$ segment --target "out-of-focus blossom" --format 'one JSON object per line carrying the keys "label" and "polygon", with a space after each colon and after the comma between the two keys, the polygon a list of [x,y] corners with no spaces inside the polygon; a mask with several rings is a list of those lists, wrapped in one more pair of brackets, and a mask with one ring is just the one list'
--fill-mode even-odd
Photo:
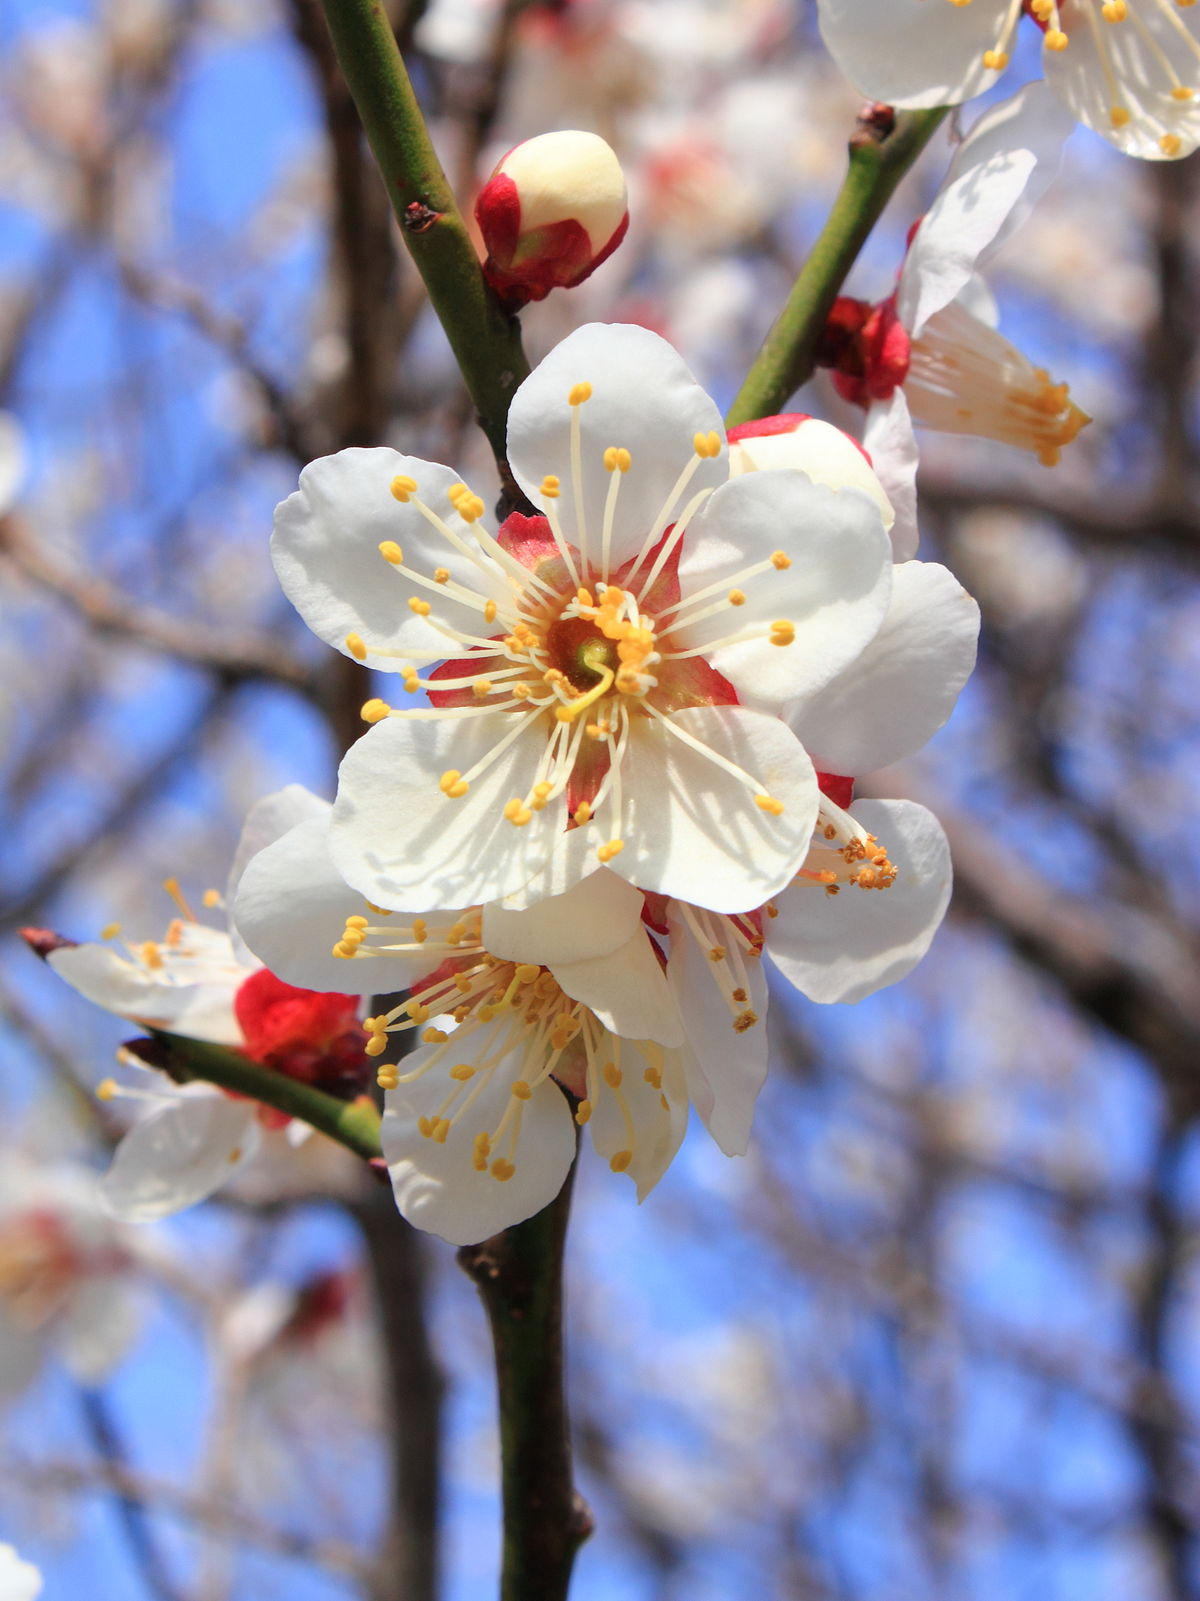
{"label": "out-of-focus blossom", "polygon": [[507,304],[519,306],[543,298],[552,288],[577,286],[611,255],[624,237],[629,221],[625,183],[621,167],[611,147],[595,133],[563,131],[540,135],[516,146],[499,161],[477,198],[475,212],[488,253],[483,268],[488,281]]}
{"label": "out-of-focus blossom", "polygon": [[43,1579],[40,1571],[32,1564],[22,1559],[12,1544],[2,1543],[0,1547],[0,1601],[34,1601],[43,1591]]}
{"label": "out-of-focus blossom", "polygon": [[1025,11],[1043,31],[1043,68],[1047,84],[1073,117],[1102,135],[1124,153],[1147,159],[1173,159],[1190,153],[1200,142],[1200,99],[1197,95],[1200,28],[1188,0],[964,0],[819,0],[820,26],[826,44],[846,75],[867,95],[904,108],[957,104],[991,87],[1009,64],[1018,25]]}
{"label": "out-of-focus blossom", "polygon": [[120,1361],[136,1338],[141,1320],[135,1280],[141,1248],[102,1208],[93,1176],[79,1167],[28,1162],[9,1152],[0,1179],[0,1396],[16,1393],[32,1381],[47,1354],[57,1355],[81,1383],[97,1383]]}
{"label": "out-of-focus blossom", "polygon": [[514,477],[541,514],[511,517],[496,537],[485,526],[482,503],[446,468],[384,450],[350,450],[311,464],[277,514],[273,553],[284,589],[318,636],[371,667],[400,674],[406,692],[429,691],[429,704],[395,708],[378,699],[363,709],[374,726],[343,760],[330,843],[340,873],[369,900],[417,912],[561,892],[603,863],[636,886],[718,910],[746,910],[783,888],[803,858],[821,807],[811,763],[780,710],[811,699],[860,656],[880,628],[890,597],[891,553],[877,501],[852,488],[835,492],[794,471],[730,475],[720,415],[672,348],[643,328],[587,325],[561,343],[516,393],[508,425]]}
{"label": "out-of-focus blossom", "polygon": [[6,514],[14,505],[20,494],[27,470],[27,460],[24,431],[17,420],[11,413],[0,411],[0,516]]}

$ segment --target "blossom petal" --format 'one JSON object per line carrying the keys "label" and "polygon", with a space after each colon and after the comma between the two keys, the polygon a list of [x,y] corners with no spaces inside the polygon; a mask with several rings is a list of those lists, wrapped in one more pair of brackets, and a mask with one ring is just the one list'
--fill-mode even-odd
{"label": "blossom petal", "polygon": [[330,836],[331,857],[347,882],[376,904],[417,913],[462,907],[499,899],[520,888],[539,869],[555,845],[562,823],[561,810],[548,807],[519,829],[503,816],[507,800],[527,793],[546,744],[546,733],[536,716],[462,798],[450,799],[439,790],[439,777],[450,767],[466,773],[514,726],[506,714],[484,719],[412,721],[392,717],[376,725],[352,747],[342,762]]}
{"label": "blossom petal", "polygon": [[[430,525],[413,498],[402,504],[391,494],[391,481],[400,474],[416,480],[419,499],[440,516],[470,549],[478,548],[475,536],[451,505],[447,491],[461,480],[452,469],[383,448],[352,448],[310,463],[300,474],[299,489],[277,507],[271,547],[276,573],[286,594],[316,636],[348,655],[347,636],[358,633],[367,648],[367,664],[382,671],[397,671],[408,663],[432,662],[453,653],[453,645],[408,605],[410,597],[433,605],[432,620],[473,636],[479,633],[483,603],[489,598],[503,605],[512,595],[500,567],[482,551],[473,560]],[[380,544],[389,541],[399,544],[406,566],[431,580],[431,587],[418,586],[380,555]],[[448,591],[456,583],[483,597],[477,606],[455,600]],[[404,652],[404,660],[370,654],[376,648]],[[432,584],[437,569],[448,572],[449,585]]]}
{"label": "blossom petal", "polygon": [[659,960],[647,935],[640,928],[615,951],[575,961],[551,964],[552,975],[567,995],[585,1004],[612,1033],[628,1039],[649,1040],[667,1046],[680,1046],[684,1038],[683,1024]]}
{"label": "blossom petal", "polygon": [[852,815],[884,845],[899,874],[890,888],[880,891],[843,886],[837,896],[827,896],[818,887],[797,886],[777,899],[779,916],[767,926],[767,953],[786,979],[815,1002],[854,1002],[905,977],[925,954],[945,914],[951,891],[951,859],[944,832],[932,813],[916,803],[899,800],[861,800],[850,808]]}
{"label": "blossom petal", "polygon": [[898,284],[895,310],[912,338],[918,337],[930,317],[950,303],[971,280],[978,261],[1028,208],[1016,209],[1028,195],[1030,202],[1053,178],[1062,144],[1072,131],[1073,121],[1043,84],[1033,83],[983,116],[959,149],[945,181],[917,229],[907,253]]}
{"label": "blossom petal", "polygon": [[940,564],[914,561],[895,567],[891,607],[878,635],[845,673],[814,697],[789,710],[788,721],[820,771],[855,776],[884,766],[917,752],[947,720],[974,665],[979,628],[979,608],[950,572]]}
{"label": "blossom petal", "polygon": [[[736,705],[681,709],[667,720],[673,728],[753,778],[785,808],[779,816],[762,811],[755,803],[750,786],[657,721],[637,719],[631,726],[620,828],[624,846],[610,866],[643,890],[654,891],[718,911],[743,911],[760,905],[788,882],[807,851],[819,801],[815,773],[800,743],[781,720]],[[607,836],[594,820],[588,831],[598,842]]]}
{"label": "blossom petal", "polygon": [[245,819],[228,876],[225,898],[230,920],[230,933],[234,949],[239,959],[250,965],[253,960],[237,926],[233,911],[241,878],[251,860],[297,825],[314,817],[328,818],[332,804],[299,784],[292,784],[261,799],[252,806]]}
{"label": "blossom petal", "polygon": [[[555,1198],[566,1178],[575,1155],[576,1135],[569,1103],[555,1082],[545,1079],[520,1106],[521,1122],[512,1176],[503,1182],[472,1164],[475,1136],[496,1131],[512,1099],[511,1087],[522,1071],[524,1043],[496,1064],[490,1082],[452,1126],[444,1143],[420,1134],[418,1119],[437,1116],[449,1083],[447,1074],[433,1069],[414,1082],[387,1094],[380,1136],[399,1209],[408,1222],[456,1245],[474,1244],[534,1214]],[[420,1070],[439,1047],[423,1047],[404,1060],[405,1072]],[[500,1154],[505,1154],[505,1140],[500,1140]]]}
{"label": "blossom petal", "polygon": [[761,959],[749,958],[744,962],[748,1000],[745,1006],[758,1020],[749,1028],[735,1029],[730,1007],[715,979],[708,948],[702,946],[677,903],[670,904],[667,916],[672,939],[667,975],[685,1021],[689,1049],[685,1055],[690,1097],[714,1140],[726,1155],[743,1155],[747,1149],[756,1101],[769,1069],[766,1028],[768,989]]}
{"label": "blossom petal", "polygon": [[890,532],[894,519],[894,511],[864,448],[848,434],[828,423],[814,417],[806,417],[793,428],[758,434],[739,433],[738,439],[730,444],[730,477],[753,471],[793,468],[804,473],[814,482],[835,490],[851,487],[860,490],[877,502],[885,528]]}
{"label": "blossom petal", "polygon": [[823,41],[844,74],[865,95],[897,107],[923,108],[962,103],[996,82],[998,73],[983,66],[983,54],[997,44],[1009,0],[980,0],[954,8],[924,0],[819,0],[819,22]]}
{"label": "blossom petal", "polygon": [[[611,1164],[616,1156],[619,1171],[627,1173],[636,1185],[638,1201],[643,1200],[669,1166],[686,1132],[688,1109],[687,1091],[678,1051],[658,1049],[655,1044],[610,1038],[612,1065],[622,1073],[619,1091],[607,1086],[598,1086],[588,1127],[596,1153]],[[631,1153],[631,1159],[626,1166],[619,1153]]]}
{"label": "blossom petal", "polygon": [[863,441],[894,510],[894,521],[890,531],[893,555],[895,562],[907,562],[916,554],[919,544],[916,479],[918,464],[918,448],[907,401],[902,388],[898,386],[888,401],[872,403],[868,410]]}
{"label": "blossom petal", "polygon": [[[1128,155],[1158,160],[1188,155],[1200,145],[1200,103],[1195,92],[1197,50],[1200,45],[1200,20],[1190,8],[1137,4],[1137,18],[1113,25],[1104,24],[1095,15],[1096,7],[1069,0],[1063,7],[1063,22],[1070,43],[1062,51],[1043,50],[1043,71],[1048,86],[1068,106],[1076,118]],[[1190,99],[1175,99],[1170,92],[1176,83],[1194,88]],[[1114,81],[1119,98],[1115,109],[1110,85]],[[1126,121],[1114,120],[1113,109],[1127,114]]]}
{"label": "blossom petal", "polygon": [[178,1096],[155,1108],[131,1128],[122,1139],[99,1189],[101,1202],[112,1215],[126,1222],[147,1222],[163,1218],[209,1197],[251,1158],[259,1146],[259,1127],[252,1104],[231,1099],[218,1091],[200,1091]]}
{"label": "blossom petal", "polygon": [[641,928],[642,893],[603,866],[571,890],[540,901],[526,910],[515,910],[493,902],[483,908],[481,941],[490,954],[503,960],[555,967],[613,953]]}
{"label": "blossom petal", "polygon": [[55,950],[48,957],[49,964],[78,992],[103,1009],[147,1027],[164,1029],[216,1044],[240,1045],[242,1036],[233,1011],[233,997],[239,983],[249,974],[247,969],[230,962],[226,970],[210,969],[200,982],[175,982],[167,966],[152,971],[124,958],[108,945],[87,944]]}
{"label": "blossom petal", "polygon": [[[703,488],[715,488],[729,476],[722,416],[671,345],[647,329],[630,325],[588,324],[574,331],[549,354],[517,390],[508,418],[509,458],[518,484],[538,507],[547,504],[540,488],[546,475],[558,477],[561,488],[554,505],[566,537],[578,548],[580,539],[571,471],[571,416],[568,395],[580,382],[591,384],[591,397],[578,408],[582,451],[582,496],[591,562],[599,564],[603,515],[612,477],[604,465],[604,452],[614,446],[630,450],[631,466],[621,477],[614,518],[611,548],[612,567],[636,555],[659,517],[680,473],[695,464],[681,503]],[[700,459],[694,454],[693,437],[716,432],[722,444],[716,457]],[[675,518],[664,514],[658,531]]]}
{"label": "blossom petal", "polygon": [[[679,567],[683,624],[671,632],[671,645],[689,649],[705,646],[710,664],[733,683],[742,702],[771,711],[798,694],[809,694],[844,668],[874,636],[886,611],[891,580],[891,549],[876,501],[852,487],[836,492],[793,470],[755,472],[734,479],[711,497],[686,537]],[[697,622],[688,622],[687,598],[697,591],[726,584],[745,599]],[[778,619],[794,626],[794,642],[781,647],[772,643],[768,629]],[[781,551],[789,565],[776,568],[771,559]],[[742,576],[758,563],[766,570],[753,576]],[[746,631],[754,637],[726,644]],[[726,600],[719,590],[712,602]]]}

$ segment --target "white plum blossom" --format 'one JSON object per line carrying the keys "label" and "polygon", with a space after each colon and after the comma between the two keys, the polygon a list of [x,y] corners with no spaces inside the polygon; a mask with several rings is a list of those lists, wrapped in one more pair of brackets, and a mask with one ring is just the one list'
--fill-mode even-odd
{"label": "white plum blossom", "polygon": [[1049,467],[1090,419],[1070,399],[1067,384],[1056,383],[997,330],[997,308],[977,269],[1011,234],[1052,178],[1070,121],[1043,84],[1035,82],[981,117],[958,149],[935,199],[912,233],[894,293],[878,304],[840,296],[827,323],[820,358],[843,397],[867,409],[863,443],[897,511],[893,542],[901,559],[916,550],[915,489],[917,450],[912,425],[987,438],[1035,453]]}
{"label": "white plum blossom", "polygon": [[1044,80],[1074,118],[1105,137],[1124,153],[1147,159],[1174,159],[1188,154],[1200,144],[1200,32],[1192,0],[818,0],[822,37],[841,69],[864,94],[899,107],[916,108],[958,104],[990,88],[1009,64],[1016,32],[1025,11],[1042,30]]}
{"label": "white plum blossom", "polygon": [[22,1559],[12,1544],[4,1543],[0,1545],[0,1601],[36,1601],[43,1591],[43,1578],[39,1568]]}
{"label": "white plum blossom", "polygon": [[562,892],[603,864],[639,888],[724,912],[758,906],[786,884],[804,857],[822,806],[809,755],[779,714],[847,670],[877,634],[890,601],[891,553],[877,501],[852,487],[834,491],[793,470],[731,476],[719,412],[668,344],[641,327],[587,325],[562,342],[516,392],[507,436],[513,475],[539,515],[509,517],[497,536],[487,529],[482,502],[447,468],[384,450],[349,450],[311,464],[277,514],[272,553],[284,589],[317,635],[372,668],[397,674],[407,694],[428,691],[428,702],[396,707],[372,700],[363,713],[374,725],[344,758],[329,839],[342,877],[369,900],[417,913]]}

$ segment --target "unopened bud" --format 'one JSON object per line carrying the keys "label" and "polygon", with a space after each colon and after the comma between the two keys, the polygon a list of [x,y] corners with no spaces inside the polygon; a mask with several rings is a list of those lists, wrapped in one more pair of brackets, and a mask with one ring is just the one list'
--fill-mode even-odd
{"label": "unopened bud", "polygon": [[895,520],[894,510],[866,452],[856,440],[827,422],[799,413],[786,413],[745,423],[728,430],[730,476],[759,470],[794,469],[805,473],[812,481],[835,490],[854,488],[862,491],[878,504],[885,528],[890,531]]}
{"label": "unopened bud", "polygon": [[544,298],[552,288],[577,286],[618,247],[629,223],[624,175],[614,152],[601,137],[581,130],[542,134],[516,146],[500,160],[476,201],[475,213],[488,254],[483,268],[487,279],[502,299],[513,307]]}

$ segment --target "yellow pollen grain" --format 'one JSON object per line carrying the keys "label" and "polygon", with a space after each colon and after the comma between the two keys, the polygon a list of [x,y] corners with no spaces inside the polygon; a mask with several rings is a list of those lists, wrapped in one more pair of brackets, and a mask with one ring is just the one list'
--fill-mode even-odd
{"label": "yellow pollen grain", "polygon": [[603,457],[603,465],[608,473],[617,472],[625,473],[629,470],[631,463],[631,456],[629,451],[622,447],[610,446],[605,449]]}
{"label": "yellow pollen grain", "polygon": [[96,1098],[103,1102],[107,1102],[113,1099],[118,1093],[118,1087],[116,1081],[111,1077],[106,1077],[96,1086],[95,1093]]}
{"label": "yellow pollen grain", "polygon": [[633,1159],[633,1153],[628,1150],[620,1150],[610,1158],[610,1169],[615,1173],[625,1172],[631,1164]]}
{"label": "yellow pollen grain", "polygon": [[1168,157],[1174,157],[1178,155],[1183,144],[1179,135],[1172,133],[1162,135],[1159,141],[1159,149]]}
{"label": "yellow pollen grain", "polygon": [[405,666],[401,671],[403,686],[407,693],[416,693],[420,687],[420,680],[418,670],[411,666]]}
{"label": "yellow pollen grain", "polygon": [[586,381],[582,381],[575,384],[568,393],[568,404],[574,408],[585,403],[591,398],[593,391],[592,385]]}
{"label": "yellow pollen grain", "polygon": [[605,864],[612,860],[624,847],[623,840],[613,839],[597,848],[596,854],[599,860]]}
{"label": "yellow pollen grain", "polygon": [[771,644],[783,647],[793,644],[795,638],[795,626],[790,620],[776,620],[770,624],[769,639]]}
{"label": "yellow pollen grain", "polygon": [[473,1078],[476,1070],[473,1066],[463,1063],[452,1068],[449,1075],[451,1079],[460,1082],[466,1082]]}
{"label": "yellow pollen grain", "polygon": [[744,592],[736,588],[730,590],[727,597],[730,604],[736,607],[740,607],[746,603],[746,596]]}
{"label": "yellow pollen grain", "polygon": [[755,804],[764,812],[773,816],[780,816],[784,810],[784,804],[778,799],[765,794],[755,796]]}
{"label": "yellow pollen grain", "polygon": [[140,948],[141,959],[146,966],[152,970],[160,969],[163,965],[163,959],[157,943],[153,941],[145,941]]}
{"label": "yellow pollen grain", "polygon": [[437,1044],[444,1043],[449,1037],[445,1032],[440,1029],[432,1026],[422,1031],[422,1042],[428,1044]]}
{"label": "yellow pollen grain", "polygon": [[114,922],[107,923],[101,930],[100,935],[101,940],[110,940],[117,937],[120,934],[122,926],[120,922]]}
{"label": "yellow pollen grain", "polygon": [[489,623],[494,621],[498,611],[497,603],[490,599],[485,602],[484,611],[485,620]]}
{"label": "yellow pollen grain", "polygon": [[390,909],[383,908],[372,903],[367,899],[365,903],[371,912],[383,917],[387,917],[392,915]]}
{"label": "yellow pollen grain", "polygon": [[525,807],[521,799],[515,797],[505,804],[503,815],[507,820],[515,826],[525,826],[531,820],[533,813],[529,808]]}
{"label": "yellow pollen grain", "polygon": [[540,486],[540,495],[546,499],[556,499],[560,497],[560,479],[555,475],[550,474],[544,477]]}
{"label": "yellow pollen grain", "polygon": [[572,815],[575,822],[578,826],[584,826],[589,822],[592,814],[592,808],[588,802],[583,801],[576,808]]}
{"label": "yellow pollen grain", "polygon": [[388,1039],[385,1033],[380,1032],[372,1036],[363,1047],[366,1055],[374,1057],[383,1054],[387,1047]]}
{"label": "yellow pollen grain", "polygon": [[493,1178],[500,1182],[506,1182],[511,1179],[515,1172],[514,1164],[503,1158],[497,1158],[492,1162],[490,1171]]}
{"label": "yellow pollen grain", "polygon": [[1127,9],[1126,0],[1106,0],[1102,7],[1102,14],[1105,21],[1111,23],[1117,23],[1125,20],[1127,16]]}
{"label": "yellow pollen grain", "polygon": [[393,1064],[386,1064],[377,1068],[376,1077],[376,1082],[380,1088],[387,1090],[395,1089],[399,1086],[400,1074],[398,1066]]}
{"label": "yellow pollen grain", "polygon": [[791,559],[781,550],[777,550],[772,554],[771,559],[772,565],[778,570],[787,570],[792,564]]}
{"label": "yellow pollen grain", "polygon": [[702,459],[713,459],[720,454],[722,443],[720,436],[714,430],[706,433],[695,433],[693,440],[694,453]]}
{"label": "yellow pollen grain", "polygon": [[592,1107],[589,1100],[585,1099],[579,1103],[575,1113],[575,1120],[578,1126],[585,1126],[590,1119],[592,1114]]}
{"label": "yellow pollen grain", "polygon": [[535,964],[527,963],[518,965],[515,969],[514,975],[519,984],[525,985],[534,982],[541,975],[541,967]]}
{"label": "yellow pollen grain", "polygon": [[202,902],[205,907],[211,909],[221,905],[222,897],[220,891],[214,888],[209,888],[204,893],[202,897]]}
{"label": "yellow pollen grain", "polygon": [[346,637],[344,642],[346,649],[353,658],[361,662],[366,660],[367,648],[361,636],[357,633],[351,632]]}
{"label": "yellow pollen grain", "polygon": [[1180,84],[1171,89],[1171,98],[1179,102],[1188,102],[1194,97],[1194,90],[1188,86]]}
{"label": "yellow pollen grain", "polygon": [[623,1074],[614,1062],[610,1061],[603,1066],[602,1073],[605,1081],[611,1088],[616,1089],[621,1086],[623,1079]]}
{"label": "yellow pollen grain", "polygon": [[411,596],[408,601],[409,609],[415,614],[421,616],[428,616],[431,611],[431,604],[416,596]]}
{"label": "yellow pollen grain", "polygon": [[735,1018],[732,1025],[735,1032],[743,1033],[754,1027],[758,1022],[758,1016],[753,1010],[747,1009]]}
{"label": "yellow pollen grain", "polygon": [[368,919],[360,914],[352,914],[346,918],[346,928],[366,929],[368,925]]}
{"label": "yellow pollen grain", "polygon": [[369,700],[363,704],[360,713],[361,719],[369,724],[374,724],[387,717],[391,710],[390,706],[380,698],[376,697]]}
{"label": "yellow pollen grain", "polygon": [[1048,29],[1044,36],[1044,44],[1045,48],[1055,52],[1059,52],[1066,49],[1069,42],[1066,33],[1057,29]]}
{"label": "yellow pollen grain", "polygon": [[390,489],[393,496],[402,503],[407,502],[408,498],[417,490],[417,484],[414,479],[406,475],[397,475],[391,480]]}
{"label": "yellow pollen grain", "polygon": [[644,1071],[643,1078],[645,1082],[655,1089],[661,1089],[662,1078],[660,1070],[652,1066],[648,1066]]}
{"label": "yellow pollen grain", "polygon": [[726,951],[724,947],[718,946],[713,946],[708,953],[708,958],[711,962],[716,963],[723,961],[726,956]]}
{"label": "yellow pollen grain", "polygon": [[988,70],[1003,71],[1009,63],[1009,57],[1006,52],[990,49],[983,54],[983,64]]}
{"label": "yellow pollen grain", "polygon": [[526,1081],[522,1079],[518,1079],[511,1085],[511,1094],[516,1099],[526,1101],[530,1099],[533,1093],[531,1085]]}
{"label": "yellow pollen grain", "polygon": [[444,567],[438,567],[433,572],[434,581],[440,584],[446,584],[450,578],[450,570]]}
{"label": "yellow pollen grain", "polygon": [[1121,106],[1114,106],[1110,108],[1109,119],[1113,128],[1118,129],[1127,125],[1131,119],[1131,114],[1127,109]]}
{"label": "yellow pollen grain", "polygon": [[403,563],[404,559],[402,548],[395,541],[387,540],[380,543],[378,547],[379,553],[385,561],[393,565],[399,565]]}

